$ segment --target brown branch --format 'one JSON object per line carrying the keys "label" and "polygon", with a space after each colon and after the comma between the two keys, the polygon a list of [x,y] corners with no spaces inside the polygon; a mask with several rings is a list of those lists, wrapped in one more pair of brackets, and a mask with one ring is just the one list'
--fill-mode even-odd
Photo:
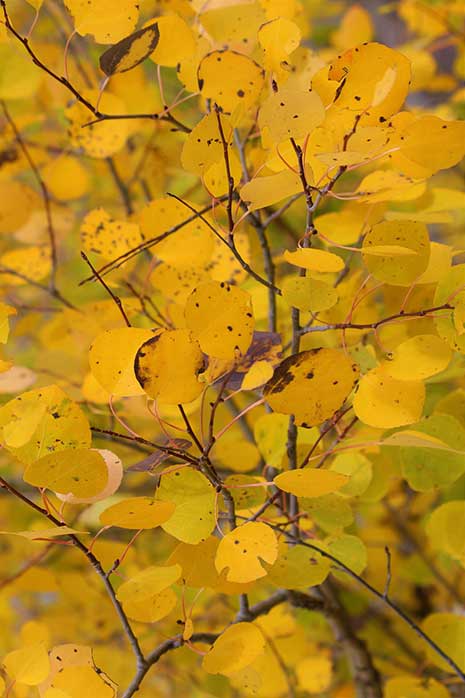
{"label": "brown branch", "polygon": [[58,74],[43,63],[31,47],[28,38],[20,35],[11,22],[7,9],[6,0],[0,0],[0,5],[3,11],[5,23],[7,28],[23,46],[36,66],[42,70],[54,80],[64,86],[76,99],[82,105],[97,118],[94,122],[89,122],[86,126],[93,124],[111,120],[142,119],[148,119],[154,121],[165,121],[171,123],[176,129],[190,134],[190,129],[165,110],[159,113],[119,114],[107,114],[99,111],[90,101],[86,99],[72,83],[65,77]]}
{"label": "brown branch", "polygon": [[99,273],[92,264],[86,254],[81,250],[81,257],[87,264],[90,268],[97,279],[107,292],[115,303],[125,322],[128,328],[132,326],[123,307],[121,300],[110,288],[103,279]]}
{"label": "brown branch", "polygon": [[228,195],[226,207],[228,222],[228,239],[231,246],[233,240],[234,222],[232,214],[232,207],[234,191],[234,180],[231,173],[229,154],[229,146],[226,138],[221,120],[220,108],[215,104],[215,110],[218,126],[220,136],[223,148],[223,155],[225,166],[228,185]]}
{"label": "brown branch", "polygon": [[375,330],[385,324],[398,320],[414,318],[421,318],[429,316],[432,313],[442,310],[453,310],[455,307],[445,302],[444,304],[421,310],[409,312],[400,311],[400,312],[389,316],[380,320],[370,323],[356,323],[350,322],[338,323],[316,326],[314,325],[305,327],[301,329],[301,334],[305,334],[315,332],[320,332],[337,329],[344,330],[348,329],[365,330]]}
{"label": "brown branch", "polygon": [[[83,553],[94,570],[101,579],[111,601],[119,618],[121,625],[135,656],[138,670],[145,666],[146,661],[142,652],[137,638],[133,631],[125,612],[121,604],[117,598],[115,591],[110,581],[107,577],[102,567],[100,562],[96,557],[78,537],[76,534],[67,534],[67,538],[71,541],[73,545]],[[4,489],[43,516],[56,526],[61,528],[64,524],[48,511],[37,504],[10,484],[2,477],[0,477],[0,487]]]}

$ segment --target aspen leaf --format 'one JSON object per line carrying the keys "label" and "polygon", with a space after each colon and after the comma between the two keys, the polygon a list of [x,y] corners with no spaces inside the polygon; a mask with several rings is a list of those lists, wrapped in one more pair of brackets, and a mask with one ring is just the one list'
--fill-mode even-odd
{"label": "aspen leaf", "polygon": [[328,552],[330,553],[346,565],[357,574],[361,574],[366,567],[368,559],[367,548],[361,539],[356,536],[348,534],[343,534],[328,542]]}
{"label": "aspen leaf", "polygon": [[196,49],[195,37],[191,28],[182,17],[177,14],[172,13],[157,17],[157,24],[159,32],[159,38],[154,50],[151,54],[151,60],[160,65],[174,67],[194,54]]}
{"label": "aspen leaf", "polygon": [[266,495],[266,486],[258,486],[267,484],[263,478],[255,477],[244,474],[236,474],[228,476],[225,480],[226,487],[230,488],[230,492],[236,507],[236,511],[252,508],[260,505],[265,501]]}
{"label": "aspen leaf", "polygon": [[49,659],[45,646],[41,643],[37,643],[11,652],[6,655],[3,660],[3,665],[9,677],[18,683],[30,686],[35,686],[41,683],[47,677],[50,667]]}
{"label": "aspen leaf", "polygon": [[154,50],[159,40],[159,31],[158,24],[155,23],[151,25],[135,32],[121,40],[106,51],[100,56],[99,63],[101,70],[108,76],[121,72],[129,71],[147,58]]}
{"label": "aspen leaf", "polygon": [[41,488],[46,488],[64,495],[71,494],[79,498],[94,497],[105,488],[108,481],[108,471],[104,459],[98,451],[87,449],[69,449],[55,452],[40,458],[26,468],[23,478],[28,483]]}
{"label": "aspen leaf", "polygon": [[400,153],[413,162],[428,170],[430,175],[442,169],[449,168],[461,161],[465,153],[465,124],[460,121],[445,121],[435,116],[426,115],[412,122],[402,133],[402,139],[400,143]]}
{"label": "aspen leaf", "polygon": [[348,476],[331,470],[325,470],[310,468],[303,468],[284,472],[276,476],[273,481],[281,490],[303,497],[319,497],[337,491],[346,484],[349,480]]}
{"label": "aspen leaf", "polygon": [[185,309],[186,324],[198,341],[202,350],[211,356],[224,359],[233,359],[241,354],[245,354],[251,343],[253,334],[254,322],[251,299],[250,295],[245,291],[227,283],[213,281],[201,285],[192,292],[187,301]]}
{"label": "aspen leaf", "polygon": [[264,577],[267,573],[260,561],[272,564],[276,561],[278,549],[276,535],[265,523],[250,522],[242,525],[224,536],[219,543],[215,563],[217,569],[220,573],[227,568],[226,580],[233,582],[245,583]]}
{"label": "aspen leaf", "polygon": [[376,203],[394,201],[410,201],[418,199],[425,193],[426,187],[424,182],[416,180],[401,173],[391,170],[377,170],[367,175],[360,183],[357,189],[357,201],[361,203]]}
{"label": "aspen leaf", "polygon": [[198,286],[211,280],[210,275],[205,268],[200,266],[186,267],[175,267],[168,264],[161,264],[156,267],[151,277],[151,281],[154,287],[160,291],[164,297],[176,303],[184,305],[192,291]]}
{"label": "aspen leaf", "polygon": [[60,201],[66,201],[70,199],[78,199],[88,193],[90,181],[87,169],[81,163],[77,158],[69,156],[63,155],[47,165],[42,171],[42,176],[48,190],[54,197]]}
{"label": "aspen leaf", "polygon": [[394,351],[391,359],[383,364],[386,373],[394,378],[402,380],[423,380],[446,369],[452,357],[452,353],[446,342],[435,335],[417,335],[402,342]]}
{"label": "aspen leaf", "polygon": [[278,365],[273,376],[264,388],[264,397],[274,411],[284,414],[295,414],[296,422],[304,426],[315,426],[330,418],[341,406],[352,390],[358,380],[359,372],[358,366],[347,358],[345,354],[337,350],[322,348],[298,353],[287,358]]}
{"label": "aspen leaf", "polygon": [[86,532],[77,530],[67,526],[56,526],[58,527],[21,531],[1,531],[0,535],[15,535],[32,541],[36,540],[40,540],[73,534],[77,534],[81,535]]}
{"label": "aspen leaf", "polygon": [[199,345],[189,330],[165,330],[145,342],[138,350],[135,359],[134,370],[137,379],[144,390],[150,397],[157,400],[161,403],[176,404],[190,402],[197,398],[203,390],[203,386],[198,379],[198,375],[204,368],[204,359]]}
{"label": "aspen leaf", "polygon": [[363,254],[366,256],[393,257],[414,256],[418,254],[417,252],[409,248],[396,245],[370,245],[363,249]]}
{"label": "aspen leaf", "polygon": [[121,483],[123,475],[123,468],[121,460],[112,452],[106,449],[99,449],[95,451],[103,458],[107,472],[107,483],[95,496],[79,497],[72,494],[61,495],[57,493],[57,497],[63,501],[75,504],[86,503],[92,503],[106,499],[114,494],[118,489]]}
{"label": "aspen leaf", "polygon": [[454,500],[442,504],[433,511],[426,524],[426,531],[432,547],[436,551],[441,551],[443,550],[455,560],[458,561],[465,567],[465,501],[461,500]]}
{"label": "aspen leaf", "polygon": [[284,259],[289,263],[312,271],[321,272],[336,272],[341,271],[344,267],[344,262],[342,258],[335,254],[327,251],[313,248],[300,248],[294,251],[284,251]]}
{"label": "aspen leaf", "polygon": [[[460,306],[461,302],[463,285],[465,282],[465,264],[458,264],[450,268],[448,272],[441,280],[437,286],[434,298],[434,304],[440,305],[449,302],[451,296],[454,296],[451,305]],[[453,310],[442,312],[436,316],[434,321],[439,335],[447,342],[452,349],[461,353],[465,353],[465,334],[461,334],[457,329],[457,317]]]}
{"label": "aspen leaf", "polygon": [[203,659],[202,666],[205,671],[211,674],[221,674],[229,676],[251,664],[265,650],[265,640],[261,631],[252,623],[241,622],[228,627],[213,644]]}
{"label": "aspen leaf", "polygon": [[264,61],[265,66],[268,70],[277,72],[278,74],[283,73],[282,64],[286,62],[289,56],[299,45],[301,37],[301,33],[299,27],[287,17],[278,17],[262,25],[258,32],[258,40],[264,51],[265,56]]}
{"label": "aspen leaf", "polygon": [[153,337],[153,333],[149,330],[130,327],[107,330],[97,336],[89,349],[89,365],[92,373],[100,385],[113,395],[128,397],[143,394],[143,390],[138,381],[134,372],[134,364],[136,353],[142,344]]}
{"label": "aspen leaf", "polygon": [[[462,671],[465,671],[465,659],[463,651],[463,640],[465,636],[465,617],[451,613],[432,613],[422,622],[422,628],[441,649],[459,666]],[[448,663],[429,647],[426,647],[429,661],[444,671],[450,673],[455,673]]]}
{"label": "aspen leaf", "polygon": [[164,502],[173,503],[176,507],[174,512],[162,527],[166,532],[183,542],[193,544],[199,543],[210,535],[215,525],[215,491],[204,475],[188,467],[163,475],[157,493],[158,499]]}
{"label": "aspen leaf", "polygon": [[260,27],[264,22],[266,18],[263,8],[256,2],[245,4],[233,4],[229,6],[220,5],[216,7],[204,6],[199,16],[201,24],[215,41],[225,46],[236,48],[244,53],[249,53],[252,49],[257,40],[257,34]]}
{"label": "aspen leaf", "polygon": [[409,381],[395,379],[385,373],[383,367],[378,367],[365,374],[360,381],[353,403],[355,413],[362,422],[370,426],[381,428],[391,428],[415,423],[420,419],[423,409],[425,394],[424,384],[420,381]]}
{"label": "aspen leaf", "polygon": [[217,549],[219,542],[216,537],[210,536],[200,543],[193,545],[185,543],[180,543],[173,551],[168,560],[168,564],[180,564],[182,568],[182,578],[183,582],[186,586],[195,588],[208,587],[212,588],[216,586],[219,578],[215,566],[215,558]]}
{"label": "aspen leaf", "polygon": [[139,14],[139,6],[135,0],[120,0],[116,6],[112,0],[65,0],[65,5],[73,16],[76,30],[81,35],[91,34],[98,43],[112,43],[122,39],[133,31],[137,22]]}
{"label": "aspen leaf", "polygon": [[248,371],[243,380],[241,386],[241,390],[252,390],[262,385],[268,381],[273,374],[273,367],[268,361],[256,361]]}
{"label": "aspen leaf", "polygon": [[312,91],[305,91],[299,92],[292,88],[284,86],[276,92],[272,92],[262,105],[259,112],[258,122],[261,130],[266,127],[273,142],[279,143],[287,138],[302,139],[323,122],[326,115],[323,103],[319,95]]}
{"label": "aspen leaf", "polygon": [[338,28],[331,36],[331,41],[338,50],[348,49],[355,45],[362,44],[371,40],[374,32],[373,24],[369,12],[359,4],[355,4],[348,7],[343,16]]}
{"label": "aspen leaf", "polygon": [[91,210],[84,218],[80,229],[82,245],[86,252],[91,252],[102,255],[105,259],[113,259],[121,255],[142,243],[144,239],[137,223],[112,218],[103,208]]}
{"label": "aspen leaf", "polygon": [[[2,254],[0,258],[0,279],[5,283],[16,286],[26,284],[29,280],[33,282],[39,282],[50,273],[51,267],[50,252],[47,247],[34,245],[22,248],[13,249]],[[17,274],[8,274],[8,269]],[[6,268],[4,272],[2,266]]]}
{"label": "aspen leaf", "polygon": [[287,589],[301,589],[310,586],[315,586],[323,583],[329,574],[331,564],[330,560],[324,557],[318,552],[299,546],[292,547],[287,545],[281,551],[275,564],[269,569],[268,576],[269,581],[276,586]]}
{"label": "aspen leaf", "polygon": [[[69,122],[69,134],[72,145],[77,148],[82,148],[87,155],[93,158],[105,158],[113,155],[123,148],[129,133],[127,120],[108,120],[87,126],[89,122],[96,119],[91,112],[80,102],[76,102],[65,110],[65,114]],[[98,106],[102,113],[113,114],[126,113],[126,106],[120,98],[108,92],[103,92]],[[82,92],[84,97],[95,104],[99,98],[96,90]]]}
{"label": "aspen leaf", "polygon": [[[369,272],[377,279],[393,285],[408,286],[426,270],[429,261],[430,247],[428,234],[425,224],[413,221],[386,221],[373,226],[364,239],[362,251],[363,260]],[[415,252],[415,256],[391,254],[389,251],[385,256],[373,256],[365,254],[365,250],[373,246],[377,247],[384,244],[405,247]]]}
{"label": "aspen leaf", "polygon": [[[157,257],[172,266],[181,269],[204,265],[210,260],[214,247],[215,239],[205,222],[198,218],[186,223],[186,207],[181,203],[172,197],[162,197],[153,200],[141,210],[138,217],[143,236],[150,239],[160,236],[164,237],[157,246]],[[168,234],[174,228],[178,229]],[[194,205],[194,209],[199,208]]]}
{"label": "aspen leaf", "polygon": [[142,602],[150,599],[166,589],[176,582],[179,578],[181,574],[181,567],[177,564],[164,567],[157,567],[153,566],[141,571],[119,586],[116,594],[118,599],[122,602]]}
{"label": "aspen leaf", "polygon": [[[2,441],[5,448],[24,463],[29,464],[41,457],[46,453],[57,452],[68,449],[89,448],[91,443],[91,435],[88,421],[78,405],[73,402],[58,386],[52,385],[26,392],[10,401],[0,408],[0,426],[2,430]],[[14,428],[16,434],[20,433],[24,426],[28,437],[17,446],[10,446],[7,440]]]}
{"label": "aspen leaf", "polygon": [[291,306],[303,311],[310,311],[315,313],[327,310],[335,305],[338,300],[338,292],[329,284],[320,280],[307,277],[287,276],[282,285],[282,294],[285,301]]}
{"label": "aspen leaf", "polygon": [[176,594],[171,588],[167,588],[149,598],[145,598],[141,600],[133,600],[129,598],[123,602],[123,608],[128,617],[139,622],[148,623],[154,623],[169,615],[176,605],[178,600]]}
{"label": "aspen leaf", "polygon": [[195,126],[187,137],[184,144],[181,156],[181,162],[184,168],[188,171],[201,175],[211,166],[219,162],[224,164],[224,156],[223,145],[219,129],[218,119],[220,119],[225,139],[229,148],[233,147],[233,128],[230,119],[222,114],[218,115],[214,112],[205,115],[199,123]]}
{"label": "aspen leaf", "polygon": [[[411,74],[410,61],[401,53],[384,45],[375,42],[362,45],[355,48],[350,48],[341,55],[331,64],[329,74],[330,79],[338,81],[341,87],[339,96],[336,103],[339,109],[347,108],[355,111],[368,112],[362,118],[364,123],[375,124],[380,120],[385,121],[401,107],[407,95]],[[395,74],[395,79],[387,81],[382,90],[379,86],[384,79],[388,70],[392,70]]]}
{"label": "aspen leaf", "polygon": [[339,494],[343,496],[354,497],[359,496],[365,492],[369,485],[373,475],[371,462],[364,454],[355,452],[342,453],[337,454],[331,464],[329,472],[339,473],[344,475],[348,478],[346,483],[339,490]]}
{"label": "aspen leaf", "polygon": [[403,475],[413,490],[420,491],[427,491],[440,487],[447,487],[460,477],[465,471],[465,431],[457,419],[450,415],[433,414],[412,427],[419,435],[430,436],[434,439],[439,439],[445,444],[445,449],[422,447],[413,449],[404,447],[400,451]]}
{"label": "aspen leaf", "polygon": [[204,97],[210,99],[228,113],[232,112],[240,104],[244,109],[248,109],[258,97],[263,87],[264,81],[264,70],[249,57],[231,50],[209,52],[201,61],[198,68],[198,80],[201,93]]}
{"label": "aspen leaf", "polygon": [[[286,169],[275,174],[256,177],[242,187],[240,191],[241,198],[248,203],[249,209],[253,211],[261,208],[275,204],[283,199],[302,191],[302,183],[298,174],[292,170]],[[310,180],[314,180],[308,167],[306,170],[310,176]]]}
{"label": "aspen leaf", "polygon": [[103,526],[116,526],[121,528],[134,529],[150,529],[159,526],[167,521],[172,515],[175,510],[175,504],[170,502],[155,500],[149,497],[132,497],[118,502],[104,510],[100,515],[100,520]]}
{"label": "aspen leaf", "polygon": [[103,676],[90,666],[65,666],[63,670],[55,675],[45,696],[53,690],[62,690],[67,697],[74,698],[79,698],[87,693],[95,698],[115,698],[116,694],[116,688],[104,680]]}

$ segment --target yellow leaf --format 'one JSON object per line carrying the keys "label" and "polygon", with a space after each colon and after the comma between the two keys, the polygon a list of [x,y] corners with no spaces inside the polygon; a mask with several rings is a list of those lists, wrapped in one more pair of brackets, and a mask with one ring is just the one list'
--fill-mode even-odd
{"label": "yellow leaf", "polygon": [[229,50],[209,52],[201,61],[198,68],[198,77],[201,93],[206,98],[211,100],[228,113],[232,112],[239,105],[246,110],[253,105],[259,96],[264,84],[264,71],[259,65],[245,55]]}
{"label": "yellow leaf", "polygon": [[278,546],[276,537],[272,529],[262,523],[250,522],[242,525],[224,536],[219,543],[215,563],[217,569],[220,573],[227,568],[226,580],[233,582],[245,583],[264,577],[267,573],[260,561],[273,564],[277,558]]}
{"label": "yellow leaf", "polygon": [[30,686],[35,686],[41,683],[48,675],[50,668],[49,658],[45,647],[42,643],[38,643],[10,652],[3,658],[3,665],[9,677],[19,684],[24,684]]}
{"label": "yellow leaf", "polygon": [[64,202],[71,200],[78,199],[88,193],[90,182],[88,171],[81,162],[75,157],[63,155],[48,163],[41,173],[44,181],[50,193],[57,199]]}
{"label": "yellow leaf", "polygon": [[85,216],[82,222],[80,230],[82,245],[85,251],[102,255],[106,260],[111,260],[121,255],[142,243],[144,239],[137,223],[112,218],[102,207],[91,211]]}
{"label": "yellow leaf", "polygon": [[251,297],[247,292],[227,283],[211,281],[196,288],[188,298],[185,309],[186,324],[198,341],[202,350],[211,356],[224,359],[233,359],[246,353],[252,341],[254,325]]}
{"label": "yellow leaf", "polygon": [[101,70],[108,76],[118,73],[130,70],[147,58],[154,50],[159,40],[159,31],[158,24],[154,23],[126,37],[113,46],[100,56],[99,63]]}
{"label": "yellow leaf", "polygon": [[[195,126],[187,137],[184,143],[181,156],[181,162],[185,170],[201,175],[211,166],[219,162],[224,164],[224,154],[223,145],[220,134],[218,119],[220,118],[224,136],[229,148],[233,148],[233,128],[230,119],[222,114],[218,115],[214,112],[205,115],[199,123]],[[184,210],[184,217],[186,217],[186,210]]]}
{"label": "yellow leaf", "polygon": [[196,544],[207,538],[211,533],[215,525],[215,504],[216,498],[214,488],[202,474],[190,468],[186,467],[181,470],[162,475],[160,485],[157,491],[157,497],[162,501],[173,503],[176,507],[174,512],[166,523],[162,524],[162,528],[177,539],[187,543]]}
{"label": "yellow leaf", "polygon": [[273,481],[281,490],[303,497],[319,497],[337,491],[349,481],[349,476],[330,470],[326,470],[310,468],[303,468],[284,472],[276,476]]}
{"label": "yellow leaf", "polygon": [[454,500],[442,504],[433,511],[426,524],[426,531],[431,544],[435,551],[444,551],[454,559],[460,562],[463,567],[465,567],[465,502],[462,500]]}
{"label": "yellow leaf", "polygon": [[56,526],[58,527],[21,531],[0,531],[0,535],[15,535],[32,541],[57,537],[64,535],[77,534],[81,535],[87,532],[74,529],[67,526]]}
{"label": "yellow leaf", "polygon": [[159,39],[154,51],[151,54],[150,58],[159,65],[175,67],[195,52],[196,46],[195,38],[192,30],[183,18],[176,14],[168,14],[156,18],[159,32]]}
{"label": "yellow leaf", "polygon": [[300,248],[294,251],[285,250],[284,255],[284,259],[289,263],[312,271],[323,272],[336,272],[341,271],[344,267],[344,262],[342,258],[335,254],[327,251],[313,248]]}
{"label": "yellow leaf", "polygon": [[128,617],[139,622],[150,623],[156,622],[167,616],[175,607],[178,601],[176,594],[171,588],[167,588],[149,598],[145,598],[141,600],[125,599],[123,606],[125,612]]}
{"label": "yellow leaf", "polygon": [[406,340],[397,347],[392,354],[392,359],[383,363],[384,371],[394,378],[401,380],[423,380],[446,369],[452,359],[452,352],[448,345],[441,338],[434,335],[417,335]]}
{"label": "yellow leaf", "polygon": [[241,622],[232,625],[225,630],[209,649],[202,662],[203,669],[210,674],[222,674],[226,676],[230,676],[251,664],[265,650],[265,640],[261,631],[252,623]]}
{"label": "yellow leaf", "polygon": [[131,602],[140,602],[147,601],[166,589],[176,582],[179,578],[181,574],[181,568],[179,564],[165,567],[149,567],[138,573],[127,581],[120,585],[117,591],[117,597],[122,603]]}
{"label": "yellow leaf", "polygon": [[[250,210],[254,210],[274,204],[297,193],[302,191],[302,183],[299,174],[292,170],[286,169],[275,174],[257,177],[255,177],[241,188],[240,193],[242,199],[247,202]],[[310,169],[306,167],[307,180],[312,182],[313,180]]]}
{"label": "yellow leaf", "polygon": [[[65,110],[65,115],[69,121],[69,133],[71,144],[76,148],[82,148],[87,155],[93,158],[104,158],[112,156],[123,148],[129,133],[129,128],[127,120],[109,120],[87,126],[90,121],[95,120],[95,116],[82,103],[76,102]],[[99,102],[99,108],[102,113],[113,114],[122,114],[127,113],[127,108],[124,102],[118,97],[108,92],[103,92]],[[84,90],[81,94],[92,103],[96,104],[99,97],[97,90]]]}
{"label": "yellow leaf", "polygon": [[353,403],[355,413],[362,422],[370,426],[381,428],[391,428],[415,423],[421,418],[425,397],[425,391],[424,384],[420,381],[397,380],[386,374],[383,367],[378,367],[368,372],[360,381]]}
{"label": "yellow leaf", "polygon": [[111,0],[65,0],[65,5],[73,16],[76,30],[81,35],[91,34],[97,43],[113,43],[122,39],[134,30],[139,16],[139,6],[136,0],[119,0],[117,5]]}
{"label": "yellow leaf", "polygon": [[300,589],[321,584],[325,581],[330,571],[331,561],[315,551],[299,546],[291,546],[284,544],[274,565],[269,569],[268,578],[271,583],[278,587],[288,589]]}
{"label": "yellow leaf", "polygon": [[0,233],[11,233],[15,231],[26,223],[31,215],[31,213],[41,205],[41,201],[39,195],[30,187],[22,183],[14,180],[2,179],[2,205],[0,209]]}
{"label": "yellow leaf", "polygon": [[[464,639],[465,637],[465,617],[451,613],[432,613],[422,622],[422,628],[435,643],[459,666],[462,671],[465,671]],[[455,673],[448,663],[438,655],[439,654],[428,646],[426,648],[428,656],[430,662],[444,671],[450,673]]]}
{"label": "yellow leaf", "polygon": [[[91,435],[88,421],[78,405],[73,402],[58,386],[52,385],[26,392],[10,401],[0,408],[0,427],[2,431],[1,439],[5,448],[23,462],[27,464],[31,463],[47,453],[61,451],[66,449],[89,448],[91,444]],[[29,437],[18,446],[10,446],[5,440],[14,428],[15,434],[20,434],[23,425]]]}
{"label": "yellow leaf", "polygon": [[63,501],[76,504],[85,503],[92,503],[106,499],[114,494],[118,489],[121,483],[123,475],[123,468],[121,460],[111,451],[104,449],[99,449],[95,451],[103,458],[107,472],[107,484],[95,496],[79,497],[72,494],[62,495],[57,493],[57,497]]}
{"label": "yellow leaf", "polygon": [[319,280],[308,277],[289,276],[284,279],[282,286],[282,294],[285,301],[291,306],[303,311],[309,311],[315,313],[327,310],[335,305],[338,300],[338,292],[329,284]]}
{"label": "yellow leaf", "polygon": [[264,388],[264,397],[274,411],[284,414],[295,414],[296,422],[304,426],[315,426],[330,418],[341,406],[352,390],[358,380],[359,372],[358,366],[343,353],[334,349],[321,348],[298,353],[287,358],[276,368],[273,376]]}
{"label": "yellow leaf", "polygon": [[[430,245],[427,228],[424,223],[413,221],[384,221],[372,227],[364,238],[362,252],[364,262],[369,272],[377,279],[393,285],[408,286],[420,276],[427,269],[430,252]],[[413,256],[393,254],[389,251],[383,256],[372,256],[364,251],[369,249],[391,244],[409,249],[415,253]]]}
{"label": "yellow leaf", "polygon": [[[50,251],[48,247],[36,245],[9,250],[0,256],[0,268],[4,267],[17,273],[19,275],[11,274],[7,271],[0,270],[0,276],[2,282],[12,286],[20,285],[24,285],[31,281],[39,282],[49,275],[51,270],[51,266]],[[21,278],[22,275],[27,278]]]}
{"label": "yellow leaf", "polygon": [[268,98],[264,101],[260,109],[258,120],[260,129],[267,129],[272,140],[276,145],[287,138],[302,139],[324,121],[326,114],[322,100],[316,92],[307,90],[300,92],[294,88],[285,86],[276,91],[272,91]]}
{"label": "yellow leaf", "polygon": [[137,380],[134,370],[134,364],[136,353],[142,344],[153,337],[153,333],[149,330],[130,327],[107,330],[98,335],[91,345],[89,352],[89,363],[92,373],[100,385],[113,395],[126,397],[140,395],[144,392]]}
{"label": "yellow leaf", "polygon": [[203,385],[198,381],[198,376],[204,367],[204,358],[198,342],[194,338],[189,330],[178,330],[164,330],[144,343],[138,350],[135,359],[134,369],[136,377],[143,389],[149,396],[163,404],[176,404],[190,402],[196,399],[203,390]]}
{"label": "yellow leaf", "polygon": [[285,17],[279,17],[263,24],[258,31],[258,40],[264,51],[265,56],[264,60],[264,64],[267,69],[282,76],[283,70],[282,64],[286,62],[289,56],[299,45],[301,37],[301,33],[299,27],[292,21]]}
{"label": "yellow leaf", "polygon": [[159,526],[167,521],[172,515],[175,510],[175,504],[168,502],[155,500],[149,497],[132,497],[121,501],[109,507],[102,512],[99,517],[103,526],[115,526],[128,529],[150,529]]}
{"label": "yellow leaf", "polygon": [[273,366],[268,362],[263,360],[255,362],[248,371],[243,380],[241,386],[241,390],[254,390],[268,381],[273,374]]}
{"label": "yellow leaf", "polygon": [[363,43],[368,42],[372,39],[374,31],[372,20],[368,11],[357,3],[349,6],[345,12],[340,22],[337,30],[332,33],[331,37],[331,41],[338,50],[344,50]]}
{"label": "yellow leaf", "polygon": [[55,695],[50,691],[61,691],[70,698],[82,698],[83,695],[92,695],[93,698],[115,698],[116,694],[116,689],[105,680],[103,675],[90,666],[65,666],[61,672],[57,673],[53,679],[50,687],[45,694],[47,697]]}
{"label": "yellow leaf", "polygon": [[79,498],[94,497],[105,488],[108,481],[108,471],[104,459],[98,451],[87,449],[68,449],[49,454],[37,460],[26,468],[23,478],[28,483],[41,488],[46,488],[65,495],[71,494]]}

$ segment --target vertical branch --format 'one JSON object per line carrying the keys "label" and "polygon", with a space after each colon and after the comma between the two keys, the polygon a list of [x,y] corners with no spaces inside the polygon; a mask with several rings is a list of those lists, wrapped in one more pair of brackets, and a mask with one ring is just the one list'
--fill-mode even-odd
{"label": "vertical branch", "polygon": [[228,197],[226,206],[227,210],[228,224],[228,239],[230,244],[232,242],[234,226],[234,222],[232,214],[232,207],[234,191],[234,180],[231,173],[229,154],[229,146],[224,131],[221,119],[221,114],[217,105],[215,105],[215,109],[220,137],[222,142],[224,159],[228,184]]}
{"label": "vertical branch", "polygon": [[117,188],[119,192],[125,209],[126,215],[130,216],[134,211],[129,190],[123,181],[117,169],[113,157],[108,157],[105,159],[113,179]]}

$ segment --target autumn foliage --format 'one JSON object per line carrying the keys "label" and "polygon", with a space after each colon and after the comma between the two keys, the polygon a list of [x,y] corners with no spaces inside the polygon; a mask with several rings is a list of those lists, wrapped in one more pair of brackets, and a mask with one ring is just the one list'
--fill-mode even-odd
{"label": "autumn foliage", "polygon": [[465,2],[400,0],[385,5],[293,0],[0,0],[0,428],[0,693],[11,698],[307,698],[463,698],[465,686],[465,276],[464,252],[465,58]]}

